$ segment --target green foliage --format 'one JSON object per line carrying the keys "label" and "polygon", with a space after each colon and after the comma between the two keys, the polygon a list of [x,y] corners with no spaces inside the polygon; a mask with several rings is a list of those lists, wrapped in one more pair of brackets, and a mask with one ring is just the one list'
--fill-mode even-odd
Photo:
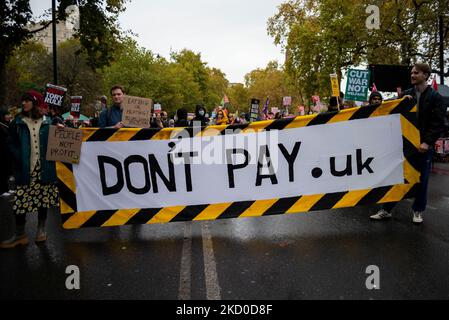
{"label": "green foliage", "polygon": [[[437,67],[437,24],[439,15],[443,15],[445,30],[445,43],[447,49],[449,25],[449,0],[430,1],[364,0],[289,0],[279,6],[278,11],[268,22],[268,32],[273,38],[275,43],[282,45],[287,55],[286,70],[296,85],[300,87],[302,93],[307,97],[317,93],[323,96],[330,96],[329,74],[336,72],[341,80],[342,70],[361,63],[408,64],[414,61],[425,61]],[[380,30],[369,30],[365,24],[369,15],[364,10],[369,5],[377,5],[380,9]]]}
{"label": "green foliage", "polygon": [[[256,98],[263,102],[269,97],[270,101],[268,106],[281,108],[283,104],[283,97],[288,96],[292,96],[292,103],[295,104],[301,103],[301,98],[299,92],[295,88],[284,71],[279,66],[277,62],[271,60],[265,69],[257,69],[252,71],[245,76],[245,83],[248,90],[249,98]],[[249,99],[247,103],[249,106]]]}
{"label": "green foliage", "polygon": [[172,54],[170,62],[137,45],[136,41],[127,38],[122,44],[116,56],[116,60],[111,66],[104,69],[104,92],[108,92],[113,85],[118,84],[125,86],[128,94],[150,98],[162,104],[163,109],[173,113],[177,108],[185,107],[192,112],[198,103],[205,105],[209,110],[220,102],[226,89],[228,83],[223,72],[217,69],[207,67],[206,63],[202,61],[200,55],[186,49]]}

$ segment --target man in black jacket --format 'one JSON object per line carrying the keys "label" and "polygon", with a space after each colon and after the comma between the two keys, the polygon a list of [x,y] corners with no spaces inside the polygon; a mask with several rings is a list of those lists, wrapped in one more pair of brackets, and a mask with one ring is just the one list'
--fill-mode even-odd
{"label": "man in black jacket", "polygon": [[[441,135],[444,130],[445,118],[445,109],[443,105],[443,100],[440,94],[435,91],[431,86],[426,84],[431,74],[431,69],[428,64],[416,63],[411,72],[411,82],[414,87],[403,92],[402,97],[409,99],[415,99],[417,102],[417,110],[418,128],[420,132],[421,142],[419,149],[422,159],[420,171],[421,172],[420,183],[412,208],[413,210],[413,222],[419,224],[423,222],[422,215],[426,208],[427,202],[427,194],[428,184],[435,142]],[[386,203],[378,213],[370,217],[373,220],[381,220],[387,218],[391,218],[391,211],[397,203]]]}

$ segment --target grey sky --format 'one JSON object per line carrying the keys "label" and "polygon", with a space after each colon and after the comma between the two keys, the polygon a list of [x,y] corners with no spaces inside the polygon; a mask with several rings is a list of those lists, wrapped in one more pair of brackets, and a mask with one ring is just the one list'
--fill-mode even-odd
{"label": "grey sky", "polygon": [[[138,43],[144,47],[167,58],[171,50],[178,51],[186,48],[201,53],[203,61],[207,62],[209,66],[219,68],[227,75],[227,79],[231,82],[243,82],[244,75],[254,69],[265,67],[270,60],[276,60],[284,64],[284,56],[281,52],[281,48],[274,45],[272,39],[266,34],[267,19],[276,13],[277,7],[284,0],[150,0],[132,0],[127,6],[127,10],[120,16],[120,23],[123,30],[130,30],[138,34]],[[40,14],[51,6],[51,0],[30,0],[33,12]]]}

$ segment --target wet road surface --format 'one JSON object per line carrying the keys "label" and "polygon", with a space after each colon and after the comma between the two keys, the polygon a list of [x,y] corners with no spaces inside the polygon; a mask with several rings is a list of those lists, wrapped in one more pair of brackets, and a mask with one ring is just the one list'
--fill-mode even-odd
{"label": "wet road surface", "polygon": [[[431,299],[449,299],[449,170],[438,168],[431,176],[429,202],[423,225],[418,226],[411,223],[411,201],[402,201],[395,210],[393,220],[372,223],[368,217],[377,211],[378,206],[371,206],[287,215],[188,223],[182,222],[159,225],[131,226],[98,229],[64,230],[60,227],[60,219],[56,210],[51,211],[48,223],[49,240],[45,244],[37,246],[33,241],[27,246],[10,250],[0,250],[0,299],[241,299]],[[6,202],[0,203],[0,241],[12,235],[12,217]],[[74,264],[80,269],[80,290],[66,289],[66,267]],[[380,289],[368,290],[366,286],[367,275],[366,270],[369,265],[378,266],[380,273]],[[34,240],[37,216],[31,215],[26,226],[29,239]]]}

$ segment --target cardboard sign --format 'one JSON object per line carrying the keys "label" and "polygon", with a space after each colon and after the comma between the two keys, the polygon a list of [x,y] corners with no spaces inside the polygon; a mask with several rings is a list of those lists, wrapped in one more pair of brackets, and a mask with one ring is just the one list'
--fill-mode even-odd
{"label": "cardboard sign", "polygon": [[340,92],[338,78],[337,74],[331,74],[330,76],[331,80],[332,94],[332,96],[337,97],[341,96],[340,95]]}
{"label": "cardboard sign", "polygon": [[122,105],[123,110],[122,119],[123,124],[127,127],[148,128],[150,127],[151,115],[152,103],[151,99],[129,96],[125,96]]}
{"label": "cardboard sign", "polygon": [[257,121],[259,116],[259,112],[260,100],[256,99],[252,99],[251,101],[250,118],[250,122],[252,122]]}
{"label": "cardboard sign", "polygon": [[82,96],[72,96],[70,97],[71,107],[70,113],[75,119],[79,119],[81,111],[80,113],[80,110],[81,106]]}
{"label": "cardboard sign", "polygon": [[46,84],[46,89],[44,101],[47,105],[55,107],[60,108],[63,106],[65,94],[66,94],[67,90],[66,88],[57,86],[50,84]]}
{"label": "cardboard sign", "polygon": [[61,128],[54,126],[50,126],[49,134],[48,139],[48,145],[47,149],[46,160],[53,161],[58,161],[77,164],[80,162],[80,157],[83,134],[81,130],[67,127]]}
{"label": "cardboard sign", "polygon": [[292,100],[292,98],[290,97],[283,97],[283,106],[291,106]]}
{"label": "cardboard sign", "polygon": [[350,101],[366,101],[369,87],[369,83],[371,71],[367,70],[349,69],[348,73],[348,77],[346,90],[345,95],[345,100]]}
{"label": "cardboard sign", "polygon": [[162,109],[162,108],[161,104],[154,104],[154,113],[161,113]]}

